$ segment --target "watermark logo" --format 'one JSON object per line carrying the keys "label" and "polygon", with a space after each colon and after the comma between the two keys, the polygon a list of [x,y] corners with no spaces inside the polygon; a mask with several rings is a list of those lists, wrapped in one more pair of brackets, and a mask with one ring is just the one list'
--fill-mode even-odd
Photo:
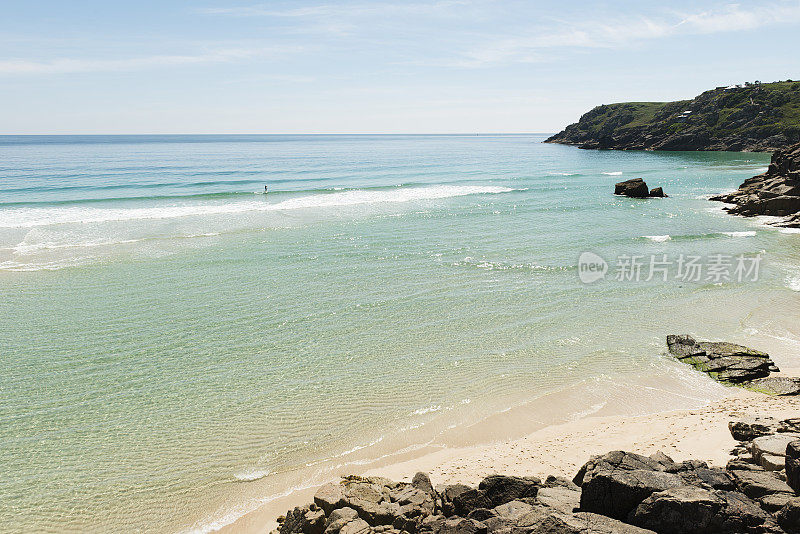
{"label": "watermark logo", "polygon": [[[665,281],[674,280],[685,282],[717,284],[727,282],[739,283],[753,281],[758,281],[762,254],[748,255],[711,254],[706,256],[680,254],[676,257],[671,257],[666,254],[652,254],[650,255],[621,255],[616,258],[614,274],[612,278],[617,281],[648,282],[655,280]],[[584,252],[579,256],[578,267],[579,278],[582,283],[588,284],[605,279],[610,266],[603,258],[593,252]]]}
{"label": "watermark logo", "polygon": [[589,284],[605,278],[608,268],[607,262],[597,254],[588,251],[583,253],[579,256],[578,265],[578,272],[581,283]]}

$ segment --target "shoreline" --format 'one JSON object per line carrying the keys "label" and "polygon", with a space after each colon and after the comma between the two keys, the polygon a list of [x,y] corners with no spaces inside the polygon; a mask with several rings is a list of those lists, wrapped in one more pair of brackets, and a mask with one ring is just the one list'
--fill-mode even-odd
{"label": "shoreline", "polygon": [[[544,477],[554,475],[571,479],[590,456],[604,454],[612,450],[628,450],[645,456],[661,451],[679,461],[692,458],[706,461],[712,466],[723,467],[730,458],[729,453],[736,445],[728,429],[728,422],[738,417],[751,416],[769,416],[778,419],[795,416],[800,410],[800,397],[773,397],[732,387],[728,395],[701,408],[670,410],[647,415],[629,416],[623,415],[591,416],[559,424],[547,426],[524,437],[465,447],[443,447],[420,456],[353,473],[365,476],[378,476],[409,483],[416,472],[423,471],[429,474],[434,485],[459,483],[475,485],[484,477],[491,474]],[[317,486],[295,492],[270,502],[216,531],[223,533],[250,533],[270,531],[277,527],[276,518],[295,506],[311,501]],[[787,369],[786,373],[798,376],[800,369]]]}
{"label": "shoreline", "polygon": [[[704,394],[717,393],[713,399],[705,400],[686,391],[687,384],[665,384],[663,375],[633,384],[623,381],[613,383],[613,389],[601,389],[608,403],[590,413],[578,411],[566,412],[562,409],[579,399],[585,405],[592,405],[587,389],[562,390],[550,393],[456,430],[446,437],[439,436],[427,443],[342,466],[328,473],[327,479],[310,482],[290,473],[284,474],[290,482],[282,488],[297,487],[281,495],[276,490],[269,493],[275,498],[239,514],[232,520],[186,530],[192,532],[250,533],[270,531],[277,526],[276,517],[311,500],[317,488],[344,475],[379,475],[393,480],[408,481],[418,471],[428,472],[434,484],[462,483],[473,484],[492,473],[546,476],[551,474],[571,478],[589,457],[620,449],[646,455],[661,451],[679,461],[691,458],[708,461],[711,466],[723,467],[729,458],[727,454],[736,444],[729,434],[727,423],[736,417],[766,415],[786,419],[800,412],[800,397],[774,397],[731,386],[724,386],[689,366],[674,360],[676,372],[689,374],[700,379],[694,385],[710,388]],[[782,370],[773,376],[800,376],[800,343],[797,330],[787,323],[784,337],[772,333],[741,330],[729,340],[767,351]],[[644,390],[653,396],[626,402]],[[774,306],[768,314],[778,313]],[[642,408],[649,401],[650,409]]]}

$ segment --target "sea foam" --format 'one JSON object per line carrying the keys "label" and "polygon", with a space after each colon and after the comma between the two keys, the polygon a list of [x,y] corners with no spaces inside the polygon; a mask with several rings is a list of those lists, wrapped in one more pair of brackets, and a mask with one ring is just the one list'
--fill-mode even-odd
{"label": "sea foam", "polygon": [[729,232],[722,232],[722,235],[723,234],[730,237],[751,237],[756,235],[756,231],[733,231]]}
{"label": "sea foam", "polygon": [[641,236],[644,238],[654,242],[664,242],[668,241],[672,239],[670,235],[653,235],[647,236]]}
{"label": "sea foam", "polygon": [[238,481],[246,482],[250,482],[264,478],[270,474],[269,470],[257,470],[253,470],[245,471],[234,474],[234,478]]}
{"label": "sea foam", "polygon": [[442,199],[477,194],[497,194],[515,191],[511,188],[498,186],[476,186],[439,185],[428,187],[400,188],[389,190],[356,190],[308,195],[273,203],[263,200],[239,201],[221,204],[199,204],[172,206],[117,208],[76,207],[18,208],[0,212],[0,228],[28,228],[59,224],[80,224],[157,219],[166,219],[195,216],[206,216],[255,212],[293,210],[350,206],[363,204],[398,203]]}

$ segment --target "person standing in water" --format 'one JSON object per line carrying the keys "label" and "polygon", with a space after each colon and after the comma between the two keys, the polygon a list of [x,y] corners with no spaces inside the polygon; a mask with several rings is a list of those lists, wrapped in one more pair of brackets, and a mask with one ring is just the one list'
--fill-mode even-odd
{"label": "person standing in water", "polygon": [[268,192],[268,187],[266,184],[264,187],[264,193],[267,194]]}

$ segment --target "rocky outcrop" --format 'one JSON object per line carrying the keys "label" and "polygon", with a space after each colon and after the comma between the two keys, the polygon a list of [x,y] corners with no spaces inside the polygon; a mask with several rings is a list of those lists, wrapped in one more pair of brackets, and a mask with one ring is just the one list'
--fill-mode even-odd
{"label": "rocky outcrop", "polygon": [[635,198],[662,197],[667,197],[662,188],[660,187],[649,190],[647,184],[640,178],[633,179],[621,182],[615,184],[615,189],[614,194]]}
{"label": "rocky outcrop", "polygon": [[767,172],[746,180],[737,191],[727,194],[711,197],[711,200],[733,204],[732,207],[725,208],[728,213],[745,216],[763,215],[785,217],[783,221],[775,223],[779,226],[800,227],[800,143],[775,152]]}
{"label": "rocky outcrop", "polygon": [[[730,422],[731,435],[742,441],[738,457],[725,469],[708,466],[705,462],[694,460],[676,462],[662,452],[647,456],[616,450],[592,458],[583,465],[572,481],[552,475],[546,478],[493,475],[487,477],[476,487],[453,485],[433,487],[427,474],[417,473],[411,483],[395,482],[379,477],[347,477],[319,488],[311,505],[295,508],[279,519],[279,534],[699,534],[776,534],[797,532],[800,507],[795,491],[781,478],[789,478],[788,469],[800,448],[800,440],[793,440],[793,434],[778,430],[793,429],[794,421],[746,420]],[[780,446],[788,441],[785,476],[782,467],[774,470],[765,469],[759,462],[766,456],[780,456]]]}
{"label": "rocky outcrop", "polygon": [[569,125],[561,132],[549,138],[546,142],[572,145],[589,149],[650,150],[677,150],[774,151],[800,141],[800,128],[797,111],[800,106],[800,83],[788,81],[763,84],[747,84],[743,87],[719,87],[705,92],[691,100],[672,102],[633,102],[601,105],[584,114],[577,123]]}
{"label": "rocky outcrop", "polygon": [[[744,386],[756,390],[762,390],[777,383],[772,379],[777,378],[779,383],[787,380],[796,384],[798,379],[788,379],[784,377],[769,377],[770,373],[780,371],[766,353],[735,344],[724,342],[699,342],[687,335],[668,335],[667,342],[669,353],[682,362],[689,364],[720,382]],[[790,388],[781,388],[779,394],[797,394],[800,390],[796,391]]]}
{"label": "rocky outcrop", "polygon": [[796,433],[795,419],[778,421],[768,418],[737,420],[729,423],[732,437],[742,443],[733,451],[738,457],[728,463],[727,470],[734,478],[739,490],[752,499],[756,500],[764,511],[779,515],[798,492],[795,455],[800,453],[800,434]]}

